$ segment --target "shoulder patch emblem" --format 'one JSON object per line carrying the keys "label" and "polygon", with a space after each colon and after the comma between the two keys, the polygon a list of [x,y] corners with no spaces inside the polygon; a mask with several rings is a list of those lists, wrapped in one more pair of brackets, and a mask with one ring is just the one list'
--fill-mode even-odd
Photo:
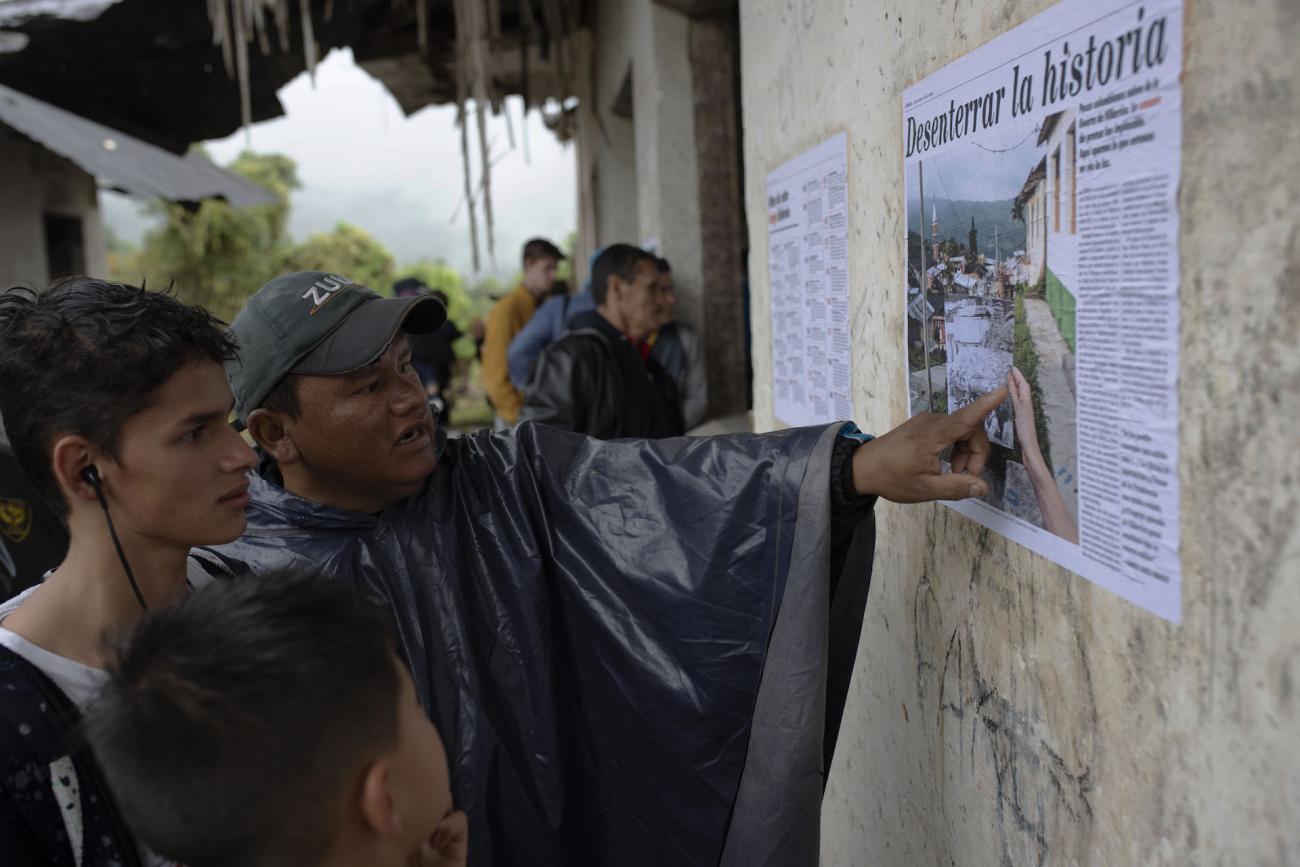
{"label": "shoulder patch emblem", "polygon": [[20,543],[26,539],[30,532],[32,519],[31,509],[25,501],[0,498],[0,532],[13,543]]}

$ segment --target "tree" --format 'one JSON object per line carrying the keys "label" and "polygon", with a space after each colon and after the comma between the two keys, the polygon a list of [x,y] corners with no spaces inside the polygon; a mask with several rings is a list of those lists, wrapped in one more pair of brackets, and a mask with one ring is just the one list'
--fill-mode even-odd
{"label": "tree", "polygon": [[157,200],[146,207],[163,220],[160,226],[146,235],[138,252],[121,251],[109,259],[113,278],[136,284],[147,283],[150,287],[174,286],[177,296],[188,303],[200,305],[227,321],[241,308],[246,298],[279,272],[287,244],[286,228],[290,204],[290,193],[299,186],[294,161],[282,155],[261,155],[245,150],[227,168],[270,190],[277,200],[271,204],[235,209],[222,200],[207,199],[194,208]]}
{"label": "tree", "polygon": [[345,222],[339,222],[332,232],[314,234],[300,245],[292,249],[286,257],[281,270],[286,272],[310,270],[336,273],[384,294],[388,294],[395,279],[396,265],[392,253],[364,230]]}

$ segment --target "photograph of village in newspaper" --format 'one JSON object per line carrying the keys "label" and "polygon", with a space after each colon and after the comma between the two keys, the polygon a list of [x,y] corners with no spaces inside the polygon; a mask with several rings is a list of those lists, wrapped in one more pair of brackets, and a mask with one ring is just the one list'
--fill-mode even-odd
{"label": "photograph of village in newspaper", "polygon": [[1176,0],[1066,0],[906,89],[903,96],[905,196],[905,352],[910,413],[950,413],[1005,385],[1010,396],[984,421],[992,452],[983,471],[988,495],[950,507],[1172,621],[1180,618],[1177,451],[1177,196],[1180,138],[1181,3]]}
{"label": "photograph of village in newspaper", "polygon": [[993,450],[984,476],[991,486],[986,503],[1076,544],[1078,540],[1077,406],[1075,376],[1075,297],[1071,289],[1077,254],[1075,111],[1069,110],[998,129],[997,142],[960,144],[931,159],[921,160],[908,169],[908,343],[909,393],[912,411],[951,412],[1006,384],[1012,396],[985,421]]}

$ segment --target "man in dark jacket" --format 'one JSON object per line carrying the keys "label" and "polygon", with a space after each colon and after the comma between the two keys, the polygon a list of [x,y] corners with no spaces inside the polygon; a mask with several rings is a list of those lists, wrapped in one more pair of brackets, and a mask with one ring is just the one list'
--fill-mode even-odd
{"label": "man in dark jacket", "polygon": [[569,333],[543,350],[528,388],[520,418],[601,438],[679,436],[685,431],[674,378],[640,346],[643,340],[664,320],[664,293],[655,256],[631,245],[619,244],[609,246],[595,261],[592,272],[592,291],[597,309],[579,313],[571,319]]}
{"label": "man in dark jacket", "polygon": [[[816,863],[822,790],[853,666],[870,577],[876,495],[907,502],[976,496],[986,489],[978,477],[988,450],[981,419],[1005,394],[994,394],[949,417],[919,416],[874,441],[844,423],[758,435],[602,441],[536,423],[448,440],[430,419],[405,336],[368,315],[375,294],[338,278],[319,290],[320,274],[283,276],[259,290],[233,324],[241,359],[229,368],[237,411],[268,456],[252,480],[248,532],[238,542],[213,549],[203,558],[207,569],[259,574],[294,565],[317,565],[380,601],[391,613],[421,701],[447,743],[455,802],[471,817],[471,859],[475,865],[782,865]],[[951,445],[955,473],[941,474],[939,454]],[[323,354],[332,364],[302,364]]]}

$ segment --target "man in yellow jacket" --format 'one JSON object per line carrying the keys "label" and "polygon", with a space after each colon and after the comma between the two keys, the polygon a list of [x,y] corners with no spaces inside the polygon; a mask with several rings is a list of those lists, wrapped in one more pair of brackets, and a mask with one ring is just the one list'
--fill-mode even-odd
{"label": "man in yellow jacket", "polygon": [[566,257],[556,245],[544,238],[535,238],[527,241],[522,250],[523,281],[508,295],[496,303],[487,316],[481,359],[485,388],[495,410],[498,429],[517,423],[523,398],[511,382],[508,372],[507,353],[511,340],[529,321],[554,284],[558,263]]}

